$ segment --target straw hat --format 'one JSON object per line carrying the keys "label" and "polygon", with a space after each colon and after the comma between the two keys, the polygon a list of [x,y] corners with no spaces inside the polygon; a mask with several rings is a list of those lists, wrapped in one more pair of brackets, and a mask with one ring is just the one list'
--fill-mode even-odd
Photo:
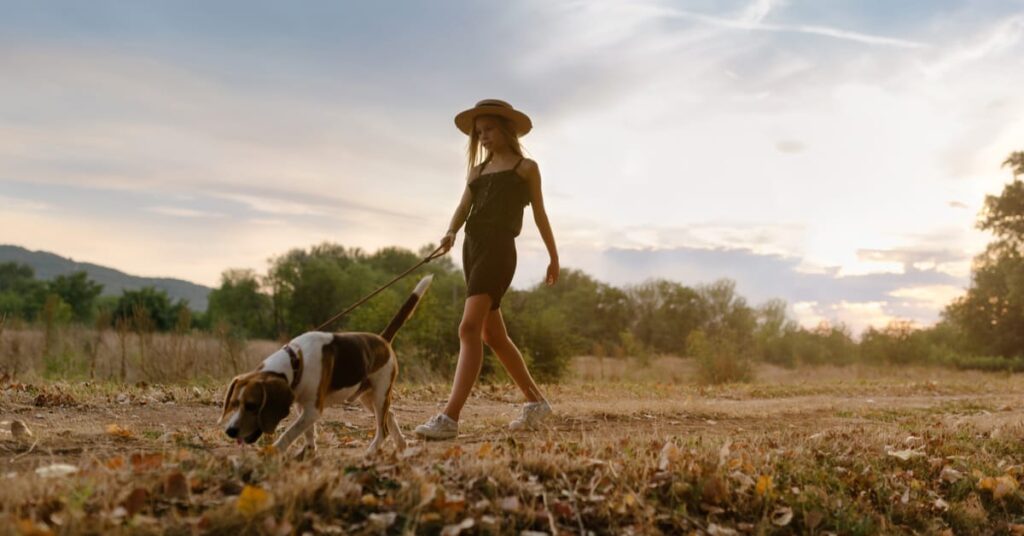
{"label": "straw hat", "polygon": [[496,99],[486,99],[478,102],[473,108],[465,110],[455,116],[455,123],[459,130],[468,135],[472,132],[476,118],[481,115],[496,115],[508,119],[512,124],[517,136],[523,136],[531,130],[532,123],[529,117],[521,111],[516,110],[507,102]]}

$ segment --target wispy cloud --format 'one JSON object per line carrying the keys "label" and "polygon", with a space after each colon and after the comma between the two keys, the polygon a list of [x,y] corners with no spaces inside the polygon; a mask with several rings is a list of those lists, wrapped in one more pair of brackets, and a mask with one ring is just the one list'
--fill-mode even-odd
{"label": "wispy cloud", "polygon": [[216,218],[222,218],[226,215],[217,213],[182,207],[164,206],[153,206],[146,209],[150,212],[168,216],[184,218],[199,218],[203,219]]}
{"label": "wispy cloud", "polygon": [[717,27],[739,30],[792,33],[800,33],[856,42],[871,45],[915,49],[928,48],[928,44],[900,38],[872,34],[825,26],[804,24],[788,25],[765,23],[764,20],[773,8],[781,3],[770,0],[755,0],[737,17],[726,17],[698,12],[664,7],[649,8],[666,18],[675,18],[695,21]]}
{"label": "wispy cloud", "polygon": [[932,77],[938,77],[969,63],[975,62],[1011,49],[1018,45],[1024,37],[1024,12],[999,21],[993,26],[974,36],[969,39],[963,40],[943,52],[938,59],[922,65],[923,72]]}

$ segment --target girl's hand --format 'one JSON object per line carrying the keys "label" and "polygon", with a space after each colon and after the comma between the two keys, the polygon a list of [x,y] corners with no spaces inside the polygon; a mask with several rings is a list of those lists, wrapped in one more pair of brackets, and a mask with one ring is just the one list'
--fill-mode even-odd
{"label": "girl's hand", "polygon": [[557,282],[559,275],[559,264],[558,260],[552,260],[549,264],[547,271],[546,277],[545,281],[548,286],[552,286]]}
{"label": "girl's hand", "polygon": [[442,254],[446,253],[453,247],[455,240],[455,232],[450,231],[443,236],[440,242],[440,245],[443,249]]}

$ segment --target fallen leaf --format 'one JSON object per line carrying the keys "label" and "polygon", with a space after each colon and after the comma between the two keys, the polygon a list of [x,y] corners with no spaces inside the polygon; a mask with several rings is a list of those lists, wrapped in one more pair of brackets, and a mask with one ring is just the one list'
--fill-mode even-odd
{"label": "fallen leaf", "polygon": [[258,486],[246,485],[242,490],[236,502],[236,508],[238,512],[247,517],[251,517],[269,507],[272,503],[272,497],[267,491]]}
{"label": "fallen leaf", "polygon": [[1001,499],[1007,495],[1012,493],[1017,490],[1018,484],[1015,478],[1009,475],[1004,475],[997,477],[984,477],[979,481],[978,486],[980,489],[990,491],[995,499]]}
{"label": "fallen leaf", "polygon": [[660,471],[668,471],[671,467],[681,456],[681,450],[672,442],[670,441],[665,443],[661,450],[659,457],[659,463],[658,467]]}
{"label": "fallen leaf", "polygon": [[565,518],[571,518],[573,515],[573,511],[572,507],[568,502],[564,501],[555,501],[551,506],[552,510],[558,517]]}
{"label": "fallen leaf", "polygon": [[725,501],[728,495],[728,489],[726,483],[716,476],[713,476],[705,481],[703,489],[702,499],[712,504],[719,504]]}
{"label": "fallen leaf", "polygon": [[938,511],[945,512],[949,507],[948,503],[941,498],[936,498],[933,504],[933,508]]}
{"label": "fallen leaf", "polygon": [[956,470],[946,465],[942,470],[940,474],[941,480],[949,483],[953,483],[957,482],[963,478],[963,474],[959,471]]}
{"label": "fallen leaf", "polygon": [[916,450],[910,449],[906,449],[902,450],[891,450],[887,451],[887,455],[895,457],[903,461],[907,461],[913,458],[924,456],[924,453]]}
{"label": "fallen leaf", "polygon": [[53,536],[55,533],[44,525],[39,525],[30,519],[20,519],[17,523],[18,532],[23,536]]}
{"label": "fallen leaf", "polygon": [[772,476],[761,474],[758,479],[755,488],[755,492],[758,497],[763,497],[771,492],[773,488]]}
{"label": "fallen leaf", "polygon": [[489,442],[484,442],[479,448],[477,452],[477,457],[481,459],[489,458],[493,456],[493,445]]}
{"label": "fallen leaf", "polygon": [[65,477],[78,472],[79,470],[77,466],[61,463],[56,463],[48,466],[42,467],[36,469],[36,474],[44,478],[50,478]]}
{"label": "fallen leaf", "polygon": [[144,454],[140,453],[136,453],[131,455],[130,459],[134,470],[138,472],[155,469],[162,467],[164,459],[163,455],[160,453],[148,453]]}
{"label": "fallen leaf", "polygon": [[185,475],[181,471],[176,471],[171,473],[165,478],[163,491],[166,496],[173,499],[187,500],[189,495],[190,487]]}
{"label": "fallen leaf", "polygon": [[807,511],[804,515],[804,522],[808,529],[812,530],[818,526],[824,519],[824,515],[821,511],[817,510]]}
{"label": "fallen leaf", "polygon": [[727,461],[731,454],[731,450],[730,448],[732,444],[731,440],[727,440],[720,449],[719,454],[719,466],[725,465]]}
{"label": "fallen leaf", "polygon": [[509,496],[498,500],[498,505],[501,510],[508,512],[515,512],[519,511],[521,506],[518,497],[514,496]]}
{"label": "fallen leaf", "polygon": [[105,428],[106,433],[117,438],[126,439],[130,439],[134,437],[134,433],[128,429],[121,426],[117,424],[108,424]]}
{"label": "fallen leaf", "polygon": [[409,459],[419,454],[424,450],[420,447],[408,447],[402,451],[400,455],[400,459]]}
{"label": "fallen leaf", "polygon": [[753,488],[756,484],[753,478],[746,474],[739,471],[735,471],[730,474],[730,478],[739,482],[739,487],[737,490],[738,493],[745,493],[749,489]]}
{"label": "fallen leaf", "polygon": [[397,513],[393,512],[387,512],[385,513],[371,513],[368,517],[369,524],[375,529],[379,531],[383,531],[394,524],[397,518]]}
{"label": "fallen leaf", "polygon": [[735,536],[739,534],[735,529],[720,526],[714,523],[710,523],[707,528],[707,533],[711,536]]}
{"label": "fallen leaf", "polygon": [[472,518],[467,518],[457,524],[447,525],[442,529],[441,534],[443,536],[458,536],[463,530],[467,530],[473,528],[475,524],[475,520]]}
{"label": "fallen leaf", "polygon": [[462,448],[458,445],[454,445],[446,450],[441,457],[444,459],[456,458],[461,457],[463,452]]}
{"label": "fallen leaf", "polygon": [[784,507],[779,507],[774,510],[771,516],[771,522],[775,525],[781,527],[787,526],[791,521],[793,517],[793,512],[791,508],[783,506]]}
{"label": "fallen leaf", "polygon": [[273,516],[269,516],[264,519],[263,525],[264,529],[264,533],[274,536],[287,536],[294,532],[294,528],[289,521],[284,520],[279,523]]}
{"label": "fallen leaf", "polygon": [[140,488],[135,488],[129,493],[121,503],[121,506],[125,508],[128,517],[133,516],[144,508],[149,497],[149,493],[146,489]]}
{"label": "fallen leaf", "polygon": [[451,516],[458,514],[464,511],[466,507],[466,501],[464,495],[443,492],[438,494],[435,504],[436,507]]}

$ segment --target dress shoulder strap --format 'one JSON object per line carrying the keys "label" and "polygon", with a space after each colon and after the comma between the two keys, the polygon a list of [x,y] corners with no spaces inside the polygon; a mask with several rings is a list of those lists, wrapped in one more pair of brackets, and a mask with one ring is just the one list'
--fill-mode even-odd
{"label": "dress shoulder strap", "polygon": [[519,161],[516,164],[512,169],[512,171],[516,171],[519,166],[524,159],[525,159],[524,157],[520,157]]}

